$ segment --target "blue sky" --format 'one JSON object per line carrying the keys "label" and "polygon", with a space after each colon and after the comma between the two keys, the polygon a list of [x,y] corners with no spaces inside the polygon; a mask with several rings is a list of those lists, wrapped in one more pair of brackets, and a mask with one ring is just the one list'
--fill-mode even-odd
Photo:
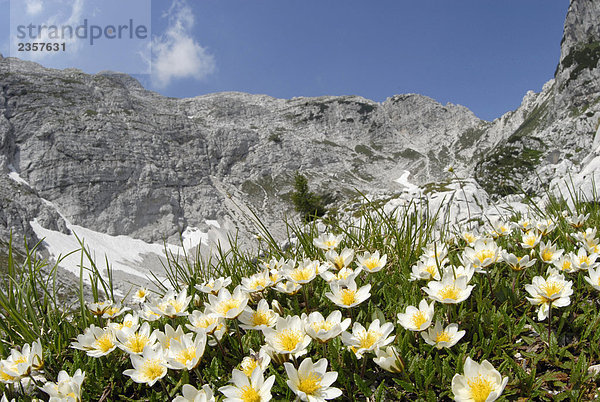
{"label": "blue sky", "polygon": [[[528,90],[539,91],[544,83],[552,78],[558,61],[564,20],[569,0],[463,0],[459,1],[431,0],[410,1],[390,0],[306,0],[302,1],[268,0],[178,0],[174,1],[120,0],[119,12],[104,10],[105,17],[97,20],[107,24],[113,20],[105,14],[115,13],[115,21],[131,16],[143,21],[144,7],[139,7],[139,2],[146,4],[145,10],[151,10],[152,52],[151,61],[152,74],[136,76],[146,87],[168,96],[189,97],[220,91],[238,91],[282,97],[333,95],[359,95],[380,102],[395,94],[418,93],[429,96],[442,103],[448,102],[465,105],[481,118],[491,120],[517,107]],[[89,72],[105,69],[142,72],[137,62],[144,61],[147,67],[150,57],[138,48],[124,53],[138,57],[137,61],[126,61],[113,42],[104,49],[94,48],[94,56],[84,53],[67,60],[66,55],[40,58],[39,63],[61,67],[74,66]],[[13,4],[23,4],[20,9],[37,12],[36,17],[50,15],[60,1],[68,9],[78,4],[82,10],[79,17],[93,14],[93,0],[12,0]],[[0,52],[7,56],[11,33],[8,0],[0,0]],[[141,43],[123,42],[121,46],[140,47]]]}

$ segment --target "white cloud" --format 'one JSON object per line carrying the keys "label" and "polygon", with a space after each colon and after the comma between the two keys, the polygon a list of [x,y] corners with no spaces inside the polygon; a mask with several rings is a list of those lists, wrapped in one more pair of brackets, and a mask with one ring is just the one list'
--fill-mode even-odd
{"label": "white cloud", "polygon": [[25,1],[26,5],[26,13],[31,16],[39,14],[42,10],[43,8],[43,4],[41,0],[27,0]]}
{"label": "white cloud", "polygon": [[192,11],[185,0],[175,0],[170,8],[162,17],[168,18],[168,27],[163,35],[155,37],[153,41],[152,80],[155,87],[162,88],[168,86],[173,79],[190,78],[202,80],[215,71],[216,67],[215,58],[191,36],[191,32],[194,22],[194,16]]}

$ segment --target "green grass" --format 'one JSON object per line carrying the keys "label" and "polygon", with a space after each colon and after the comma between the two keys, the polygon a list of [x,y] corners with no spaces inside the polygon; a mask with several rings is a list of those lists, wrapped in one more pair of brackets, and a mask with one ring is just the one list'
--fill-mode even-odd
{"label": "green grass", "polygon": [[[416,211],[412,205],[392,216],[384,214],[378,203],[365,203],[353,221],[329,221],[327,231],[345,237],[337,249],[351,248],[359,255],[367,251],[387,254],[388,262],[382,271],[358,276],[358,285],[372,284],[370,298],[350,311],[338,308],[324,295],[329,289],[328,283],[318,277],[296,294],[287,295],[268,288],[249,303],[254,307],[259,297],[280,301],[284,316],[319,311],[325,316],[337,308],[354,321],[366,325],[376,318],[394,324],[394,345],[403,360],[405,371],[396,375],[383,370],[374,363],[369,352],[360,361],[336,338],[325,347],[313,341],[306,354],[314,361],[326,356],[329,369],[340,373],[334,385],[343,391],[343,400],[399,400],[422,401],[452,399],[451,382],[455,373],[461,373],[467,356],[478,362],[486,359],[509,381],[502,397],[506,400],[592,400],[600,382],[588,372],[588,367],[600,363],[600,321],[598,293],[583,280],[585,271],[566,275],[573,283],[574,293],[568,306],[554,309],[551,322],[552,336],[548,345],[546,321],[538,322],[535,308],[525,298],[529,295],[523,288],[547,268],[540,262],[522,272],[514,272],[504,263],[495,263],[486,275],[476,273],[471,282],[475,287],[468,300],[450,307],[436,303],[434,320],[457,323],[467,334],[452,348],[439,350],[426,344],[418,334],[406,330],[397,323],[396,315],[427,296],[421,289],[427,281],[408,281],[411,268],[423,254],[423,248],[435,241],[448,245],[450,263],[457,265],[465,245],[462,240],[454,241],[444,216]],[[259,331],[241,331],[239,339],[234,320],[229,320],[230,332],[221,341],[221,346],[207,347],[197,371],[169,371],[163,382],[152,387],[135,383],[121,372],[132,367],[128,356],[118,349],[106,357],[94,358],[70,347],[71,341],[91,324],[103,326],[108,322],[91,314],[85,306],[84,286],[80,283],[78,303],[71,307],[60,302],[55,284],[56,266],[36,256],[36,246],[26,251],[18,262],[11,247],[1,262],[6,273],[0,293],[0,311],[4,317],[0,322],[0,356],[6,359],[11,349],[40,338],[44,351],[44,377],[55,382],[60,369],[72,374],[79,367],[87,373],[83,386],[83,400],[123,400],[156,401],[169,400],[179,393],[183,384],[190,383],[199,387],[207,382],[220,399],[218,388],[229,383],[232,369],[237,367],[250,348],[256,351],[265,343]],[[230,247],[217,248],[211,258],[190,260],[185,256],[168,255],[166,271],[170,286],[178,290],[187,288],[190,296],[200,296],[196,307],[191,303],[188,310],[201,309],[207,297],[195,290],[194,285],[218,276],[232,276],[232,289],[243,278],[260,271],[259,263],[273,258],[325,260],[325,253],[312,243],[318,235],[317,222],[304,226],[288,224],[289,235],[296,239],[291,247],[282,249],[262,223],[257,220],[260,248],[256,252],[240,247],[232,237]],[[563,200],[553,200],[546,209],[535,207],[540,217],[553,217],[558,225],[546,238],[567,252],[576,249],[571,233],[575,231],[559,212],[569,209]],[[111,277],[104,279],[98,275],[101,269],[82,245],[82,275],[92,280],[91,300],[114,299]],[[276,375],[272,393],[275,400],[291,400],[293,395],[286,385],[287,375],[282,365],[271,363],[264,376]],[[599,204],[577,200],[575,209],[568,213],[591,213],[583,229],[600,226],[600,208]],[[526,253],[519,247],[520,233],[497,239],[498,246],[519,255]],[[187,317],[175,317],[151,322],[152,328],[163,330],[165,324],[186,326]],[[47,398],[40,390],[28,396],[18,396],[18,400],[29,400],[33,397]],[[2,385],[9,395],[19,390]]]}

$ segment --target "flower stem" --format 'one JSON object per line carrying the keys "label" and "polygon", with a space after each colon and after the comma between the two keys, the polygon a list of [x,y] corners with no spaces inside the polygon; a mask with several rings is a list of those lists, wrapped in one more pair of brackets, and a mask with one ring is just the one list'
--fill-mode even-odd
{"label": "flower stem", "polygon": [[167,388],[165,383],[164,382],[162,378],[160,380],[159,378],[159,383],[160,383],[164,393],[168,399],[170,396]]}
{"label": "flower stem", "polygon": [[551,328],[552,310],[552,303],[549,303],[548,323],[548,346],[550,349],[551,339]]}

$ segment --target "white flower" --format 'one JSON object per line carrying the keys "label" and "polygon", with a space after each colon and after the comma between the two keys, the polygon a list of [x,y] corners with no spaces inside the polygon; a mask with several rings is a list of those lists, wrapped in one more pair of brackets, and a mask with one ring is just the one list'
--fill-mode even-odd
{"label": "white flower", "polygon": [[193,296],[187,296],[187,288],[185,288],[177,294],[174,290],[167,292],[162,298],[157,300],[150,308],[157,314],[168,317],[173,318],[177,316],[183,316],[188,315],[187,308]]}
{"label": "white flower", "polygon": [[435,302],[432,301],[430,306],[424,298],[419,304],[419,308],[412,306],[408,306],[405,311],[405,313],[398,313],[397,315],[399,323],[406,329],[412,331],[422,331],[428,328],[431,324],[434,313],[434,306]]}
{"label": "white flower", "polygon": [[520,271],[533,265],[536,261],[536,259],[530,259],[529,254],[522,257],[519,257],[514,254],[506,252],[507,251],[502,251],[501,256],[502,256],[502,260],[510,266],[512,270],[516,271]]}
{"label": "white flower", "polygon": [[132,297],[132,301],[135,303],[144,303],[146,300],[148,296],[148,289],[144,287],[139,287],[136,291]]}
{"label": "white flower", "polygon": [[370,292],[371,284],[368,284],[358,289],[353,274],[352,278],[347,278],[346,286],[342,286],[337,282],[331,282],[330,284],[331,292],[325,293],[325,296],[338,306],[345,308],[351,308],[360,304],[366,300],[371,296]]}
{"label": "white flower", "polygon": [[468,230],[460,233],[461,238],[470,246],[474,245],[474,244],[480,237],[478,232],[474,230],[472,231],[468,231]]}
{"label": "white flower", "polygon": [[412,266],[412,271],[410,275],[410,281],[421,280],[438,280],[441,278],[440,274],[440,270],[448,263],[447,259],[438,260],[433,257],[429,257],[425,258],[421,258],[416,264]]}
{"label": "white flower", "polygon": [[247,377],[251,377],[252,372],[258,367],[263,371],[265,371],[271,362],[271,358],[263,346],[257,353],[250,349],[249,356],[245,356],[240,364],[240,369]]}
{"label": "white flower", "polygon": [[345,267],[340,270],[335,272],[328,271],[324,271],[319,274],[327,283],[333,282],[337,282],[340,286],[347,286],[348,278],[352,279],[356,277],[360,270],[355,271],[347,267]]}
{"label": "white flower", "polygon": [[432,258],[438,261],[442,261],[447,257],[448,253],[448,246],[440,241],[437,241],[430,243],[425,247],[422,250],[423,253],[420,258],[423,259]]}
{"label": "white flower", "polygon": [[567,218],[568,223],[575,228],[581,228],[590,216],[589,212],[587,215],[580,214],[576,216],[568,216]]}
{"label": "white flower", "polygon": [[160,319],[161,318],[161,314],[157,314],[157,313],[153,311],[153,305],[156,304],[156,300],[151,303],[146,303],[142,305],[142,309],[139,313],[139,317],[144,320],[147,321],[152,322]]}
{"label": "white flower", "polygon": [[188,384],[184,384],[182,388],[182,394],[174,398],[172,402],[215,402],[215,398],[213,394],[212,390],[208,384],[204,384],[200,390],[197,389],[193,386]]}
{"label": "white flower", "polygon": [[354,257],[354,249],[345,248],[342,252],[338,254],[335,250],[330,250],[326,252],[325,256],[328,261],[332,264],[335,269],[339,270],[345,267],[348,267],[352,261]]}
{"label": "white flower", "polygon": [[115,322],[109,322],[108,325],[113,331],[117,331],[121,329],[126,328],[131,329],[135,331],[139,326],[139,315],[135,312],[132,314],[127,314],[123,319],[121,323]]}
{"label": "white flower", "polygon": [[394,373],[401,373],[404,369],[404,364],[397,351],[393,346],[388,346],[384,349],[380,348],[375,351],[376,357],[372,359],[378,366],[387,371]]}
{"label": "white flower", "polygon": [[207,340],[207,335],[204,333],[197,333],[194,339],[193,334],[189,333],[184,335],[178,340],[174,339],[170,342],[170,346],[166,354],[166,364],[168,368],[175,369],[183,369],[192,370],[199,364],[204,353]]}
{"label": "white flower", "polygon": [[315,247],[325,250],[335,249],[343,239],[343,235],[336,236],[332,234],[323,234],[317,238],[313,239],[313,243]]}
{"label": "white flower", "polygon": [[204,293],[212,294],[216,295],[222,288],[226,288],[228,286],[232,283],[231,277],[221,277],[219,278],[210,280],[203,283],[195,286],[196,289]]}
{"label": "white flower", "polygon": [[475,242],[473,248],[468,247],[464,249],[462,259],[464,264],[472,263],[477,272],[482,271],[482,270],[499,261],[501,250],[493,240],[489,239],[480,239]]}
{"label": "white flower", "polygon": [[164,331],[156,330],[154,332],[158,341],[162,345],[163,351],[167,351],[170,347],[172,340],[180,340],[184,335],[184,331],[180,324],[175,330],[170,324],[165,324]]}
{"label": "white flower", "polygon": [[298,370],[290,363],[284,363],[285,368],[288,378],[287,383],[289,387],[297,396],[301,401],[319,402],[336,398],[342,395],[342,390],[330,386],[337,380],[338,372],[326,372],[328,363],[325,357],[313,364],[312,359],[306,358],[300,364]]}
{"label": "white flower", "polygon": [[491,229],[490,234],[495,238],[506,236],[510,235],[512,233],[512,229],[510,225],[500,219],[496,218],[490,222],[491,224]]}
{"label": "white flower", "polygon": [[452,391],[454,395],[455,401],[466,402],[490,402],[496,400],[502,393],[508,381],[508,377],[503,378],[499,372],[486,360],[479,364],[474,361],[468,356],[464,365],[464,375],[455,374],[452,380]]}
{"label": "white flower", "polygon": [[31,344],[32,345],[26,344],[21,348],[21,352],[15,349],[11,349],[10,354],[7,359],[2,361],[3,367],[3,372],[9,376],[13,377],[17,380],[29,376],[34,372],[40,370],[43,366],[42,350],[40,341],[39,339]]}
{"label": "white flower", "polygon": [[392,343],[396,336],[389,336],[394,328],[392,323],[383,323],[381,326],[379,319],[375,319],[369,326],[368,330],[359,323],[355,321],[352,328],[352,333],[345,331],[342,334],[342,342],[356,355],[357,359],[361,359],[364,353],[373,351]]}
{"label": "white flower", "polygon": [[447,276],[458,279],[458,278],[465,277],[467,282],[468,283],[472,278],[475,272],[475,269],[471,263],[466,266],[461,265],[457,266],[452,265],[446,266],[442,269],[442,277]]}
{"label": "white flower", "polygon": [[454,304],[459,303],[467,299],[470,295],[474,285],[467,285],[467,278],[464,276],[460,277],[455,280],[452,275],[445,275],[442,279],[442,281],[430,281],[427,287],[420,288],[427,293],[431,299],[446,304]]}
{"label": "white flower", "polygon": [[540,232],[543,237],[553,231],[556,227],[556,223],[551,219],[543,219],[536,222],[536,229]]}
{"label": "white flower", "polygon": [[420,333],[426,343],[440,349],[444,347],[449,348],[456,344],[466,333],[464,330],[458,331],[458,324],[450,324],[444,329],[440,321],[437,321],[432,329],[431,327],[426,331]]}
{"label": "white flower", "polygon": [[539,243],[541,239],[542,235],[534,231],[528,231],[522,235],[522,241],[520,244],[522,248],[527,249],[532,249],[536,247]]}
{"label": "white flower", "polygon": [[69,376],[67,372],[63,370],[59,371],[58,378],[57,383],[51,382],[46,383],[40,388],[50,396],[49,401],[54,401],[77,402],[81,401],[81,387],[86,374],[79,369],[74,373],[73,377]]}
{"label": "white flower", "polygon": [[315,278],[317,274],[318,266],[320,265],[319,261],[314,261],[309,259],[305,259],[295,267],[291,267],[287,269],[282,269],[282,274],[290,281],[302,285],[311,282]]}
{"label": "white flower", "polygon": [[597,228],[588,228],[584,231],[571,234],[572,237],[579,242],[580,245],[589,246],[598,244],[598,240],[596,237],[597,232]]}
{"label": "white flower", "polygon": [[586,270],[597,267],[599,265],[596,261],[598,257],[598,254],[594,253],[589,254],[585,248],[579,248],[577,255],[573,259],[573,264],[575,269],[580,270]]}
{"label": "white flower", "polygon": [[265,328],[275,326],[279,315],[269,308],[268,302],[264,299],[261,299],[258,304],[256,311],[248,306],[247,305],[238,318],[241,323],[240,327],[246,330],[261,330]]}
{"label": "white flower", "polygon": [[298,292],[302,287],[302,285],[295,283],[291,281],[286,281],[284,282],[279,282],[275,287],[276,290],[280,292],[292,295]]}
{"label": "white flower", "polygon": [[576,268],[574,264],[574,260],[576,257],[574,253],[570,252],[565,254],[564,254],[559,258],[553,261],[553,265],[561,272],[571,273],[576,272]]}
{"label": "white flower", "polygon": [[548,268],[548,279],[538,276],[534,277],[531,284],[525,286],[525,290],[532,296],[527,298],[531,304],[539,306],[538,315],[538,320],[543,320],[547,317],[550,307],[564,307],[570,304],[570,297],[573,293],[571,281],[565,281],[563,274],[559,274],[554,268]]}
{"label": "white flower", "polygon": [[268,379],[264,380],[263,372],[260,368],[256,368],[248,378],[243,372],[236,369],[232,370],[232,377],[231,382],[235,385],[230,385],[219,388],[219,391],[225,395],[224,401],[237,402],[265,402],[271,400],[271,389],[275,380],[275,375],[270,376]]}
{"label": "white flower", "polygon": [[380,271],[385,265],[387,261],[387,255],[380,256],[379,251],[375,251],[373,254],[366,252],[361,256],[357,256],[358,265],[360,269],[368,273],[374,273]]}
{"label": "white flower", "polygon": [[156,330],[152,331],[148,322],[144,322],[138,330],[132,330],[126,327],[116,332],[116,337],[118,341],[117,346],[121,349],[130,354],[142,355],[146,346],[153,346],[156,342],[157,337],[156,334]]}
{"label": "white flower", "polygon": [[88,356],[95,357],[99,357],[107,355],[117,347],[115,333],[111,328],[99,328],[92,324],[92,325],[84,330],[84,333],[77,336],[77,340],[71,343],[72,348],[85,351]]}
{"label": "white flower", "polygon": [[304,327],[306,332],[311,338],[320,342],[326,342],[338,336],[349,327],[351,322],[350,318],[347,318],[342,321],[342,315],[340,311],[336,310],[329,314],[326,320],[320,312],[312,312],[307,317],[303,313],[302,318],[304,322]]}
{"label": "white flower", "polygon": [[210,313],[214,313],[224,318],[233,319],[240,315],[248,303],[249,297],[247,293],[242,290],[240,286],[239,286],[234,289],[233,295],[227,288],[222,288],[219,292],[217,296],[210,294],[208,296],[209,303],[207,307],[206,311]]}
{"label": "white flower", "polygon": [[312,339],[306,333],[304,329],[304,324],[302,320],[299,316],[287,316],[286,318],[278,317],[275,328],[265,328],[263,332],[266,344],[277,354],[291,354],[297,357],[306,354],[307,348]]}
{"label": "white flower", "polygon": [[273,285],[269,271],[262,271],[264,272],[257,273],[253,275],[248,278],[241,278],[241,289],[249,293],[259,292]]}
{"label": "white flower", "polygon": [[546,243],[542,241],[540,244],[540,253],[541,261],[549,264],[553,263],[561,257],[564,251],[565,250],[559,249],[557,251],[557,246],[552,244],[551,242]]}
{"label": "white flower", "polygon": [[206,314],[198,310],[194,310],[188,317],[190,324],[186,324],[186,327],[192,331],[199,333],[204,332],[210,335],[225,325],[225,319],[217,314],[213,313]]}
{"label": "white flower", "polygon": [[153,385],[167,374],[167,367],[162,348],[159,344],[156,348],[148,347],[145,348],[142,355],[131,354],[130,356],[132,364],[134,368],[125,370],[123,374],[131,377],[134,382],[139,383],[147,383],[149,387]]}
{"label": "white flower", "polygon": [[600,267],[599,267],[595,269],[592,269],[594,268],[588,270],[588,275],[583,278],[595,289],[599,291],[600,291]]}

